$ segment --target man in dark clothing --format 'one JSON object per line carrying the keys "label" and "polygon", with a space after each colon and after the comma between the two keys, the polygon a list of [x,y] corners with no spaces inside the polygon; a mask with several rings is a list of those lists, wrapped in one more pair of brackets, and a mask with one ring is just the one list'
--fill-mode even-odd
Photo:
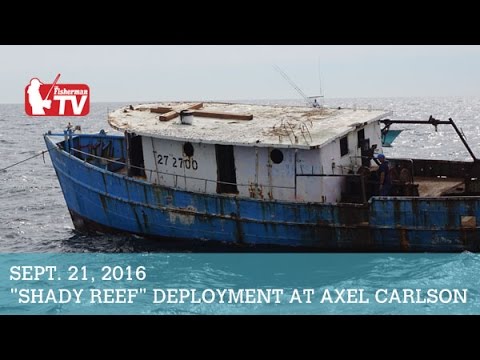
{"label": "man in dark clothing", "polygon": [[385,157],[383,154],[379,154],[377,157],[380,163],[378,170],[379,178],[379,195],[382,196],[388,196],[390,192],[391,186],[390,171],[388,161],[386,161]]}

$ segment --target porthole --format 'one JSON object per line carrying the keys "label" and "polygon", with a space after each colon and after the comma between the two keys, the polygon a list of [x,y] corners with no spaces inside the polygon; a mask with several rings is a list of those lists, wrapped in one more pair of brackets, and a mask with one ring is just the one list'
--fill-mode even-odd
{"label": "porthole", "polygon": [[273,149],[270,153],[270,157],[273,163],[278,164],[280,164],[283,160],[284,157],[282,151],[281,151],[277,149]]}
{"label": "porthole", "polygon": [[194,149],[192,144],[189,142],[188,142],[183,145],[183,150],[184,154],[188,157],[192,157],[194,153]]}

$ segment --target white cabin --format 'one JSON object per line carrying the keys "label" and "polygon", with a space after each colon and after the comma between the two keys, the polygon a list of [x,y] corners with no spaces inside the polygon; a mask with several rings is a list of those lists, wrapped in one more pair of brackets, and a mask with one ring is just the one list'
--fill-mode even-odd
{"label": "white cabin", "polygon": [[[382,152],[381,132],[379,120],[392,114],[381,110],[335,109],[284,106],[272,106],[220,103],[160,103],[121,108],[109,114],[109,124],[115,129],[126,132],[130,140],[128,146],[130,164],[144,168],[146,180],[159,185],[200,193],[221,194],[267,200],[334,203],[340,202],[346,185],[346,177],[333,175],[355,174],[362,165],[362,145],[369,148],[376,143],[377,151]],[[179,113],[190,108],[190,113]]]}

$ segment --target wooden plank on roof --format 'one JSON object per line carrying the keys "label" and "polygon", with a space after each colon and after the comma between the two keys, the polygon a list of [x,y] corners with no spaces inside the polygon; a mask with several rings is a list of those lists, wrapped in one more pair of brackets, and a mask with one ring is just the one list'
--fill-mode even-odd
{"label": "wooden plank on roof", "polygon": [[171,120],[179,115],[180,114],[175,111],[170,111],[170,112],[160,115],[159,116],[159,120],[162,121],[167,121]]}
{"label": "wooden plank on roof", "polygon": [[161,107],[151,108],[151,112],[156,113],[160,113],[159,120],[162,121],[167,121],[171,120],[179,115],[180,111],[185,110],[197,110],[202,108],[203,107],[203,103],[196,103],[184,109],[180,110],[173,110],[172,108],[166,107]]}
{"label": "wooden plank on roof", "polygon": [[187,110],[189,109],[198,110],[202,108],[203,108],[203,103],[197,103],[193,105],[192,105],[187,108]]}
{"label": "wooden plank on roof", "polygon": [[217,112],[199,111],[195,111],[194,110],[193,115],[199,117],[204,117],[220,119],[233,120],[243,120],[248,121],[253,119],[253,115],[249,114],[247,115],[239,114],[227,113]]}
{"label": "wooden plank on roof", "polygon": [[154,108],[150,108],[150,111],[153,113],[157,113],[164,114],[169,112],[173,110],[172,109],[171,107],[158,107]]}

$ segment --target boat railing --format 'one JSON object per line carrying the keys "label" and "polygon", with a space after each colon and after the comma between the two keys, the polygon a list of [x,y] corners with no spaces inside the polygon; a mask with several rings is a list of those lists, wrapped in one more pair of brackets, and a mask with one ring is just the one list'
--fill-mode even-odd
{"label": "boat railing", "polygon": [[[72,147],[68,153],[68,156],[73,156],[85,162],[90,158],[94,158],[104,162],[104,170],[109,171],[118,175],[129,176],[129,169],[137,169],[145,173],[145,177],[152,183],[153,174],[172,176],[174,180],[173,188],[179,188],[180,178],[185,181],[190,180],[200,181],[204,183],[203,188],[204,193],[209,193],[208,186],[211,183],[225,185],[230,185],[247,189],[248,192],[261,192],[261,188],[274,189],[294,190],[295,198],[297,189],[295,186],[287,186],[268,184],[249,183],[251,184],[234,183],[179,174],[174,174],[167,172],[163,172],[156,169],[149,169],[133,165],[116,159],[108,158],[92,154]],[[304,173],[294,175],[297,177],[341,177],[352,180],[360,186],[357,190],[359,198],[353,202],[366,204],[368,200],[366,188],[366,181],[363,175],[357,174],[326,174]],[[115,164],[127,169],[127,174],[120,174],[116,171],[109,170],[109,164]],[[83,155],[82,157],[75,156],[72,152]],[[98,163],[96,167],[102,168]]]}
{"label": "boat railing", "polygon": [[[121,176],[130,177],[130,169],[137,169],[144,172],[146,179],[149,174],[149,181],[152,182],[153,174],[158,174],[172,176],[174,180],[173,188],[179,188],[180,179],[184,179],[186,184],[186,179],[200,181],[204,182],[203,191],[206,194],[211,193],[207,190],[210,183],[234,186],[244,188],[250,193],[262,193],[262,188],[271,189],[268,193],[271,198],[272,189],[292,190],[297,198],[297,190],[296,186],[284,186],[280,185],[252,183],[248,184],[234,183],[179,174],[174,174],[132,165],[127,162],[119,161],[119,159],[108,158],[96,155],[71,147],[67,153],[69,157],[74,157],[87,163],[89,158],[94,158],[105,162],[93,165],[101,169],[103,164],[103,170],[108,171]],[[366,182],[364,176],[357,174],[327,174],[303,173],[294,175],[297,177],[342,177],[347,179],[347,186],[353,182],[359,185],[356,191],[357,195],[348,202],[361,203],[365,204],[369,201],[366,189]],[[122,166],[117,170],[110,170],[108,164],[114,164]],[[122,168],[127,170],[126,174],[118,173]],[[72,153],[82,154],[82,158]],[[236,190],[233,194],[238,193]],[[197,191],[201,190],[197,188]]]}
{"label": "boat railing", "polygon": [[204,192],[207,193],[207,188],[209,183],[212,183],[226,185],[230,185],[240,187],[251,188],[253,185],[258,187],[263,186],[270,188],[286,189],[295,190],[294,186],[269,185],[255,184],[248,184],[234,183],[203,178],[179,174],[173,174],[168,172],[164,172],[154,169],[149,169],[128,164],[124,162],[95,155],[73,148],[69,149],[76,153],[80,154],[85,155],[83,161],[86,162],[89,157],[98,159],[106,162],[104,170],[108,170],[108,163],[122,165],[128,168],[141,170],[145,172],[146,176],[148,173],[150,182],[154,173],[157,174],[172,176],[174,180],[174,187],[178,187],[179,182],[179,178],[187,179],[191,180],[204,181]]}
{"label": "boat railing", "polygon": [[351,174],[353,173],[345,174],[325,174],[305,173],[303,174],[296,174],[297,177],[323,177],[327,178],[334,177],[341,177],[349,179],[349,180],[359,184],[360,188],[354,193],[359,193],[360,197],[360,202],[365,204],[368,200],[366,186],[366,181],[365,177],[360,174]]}

